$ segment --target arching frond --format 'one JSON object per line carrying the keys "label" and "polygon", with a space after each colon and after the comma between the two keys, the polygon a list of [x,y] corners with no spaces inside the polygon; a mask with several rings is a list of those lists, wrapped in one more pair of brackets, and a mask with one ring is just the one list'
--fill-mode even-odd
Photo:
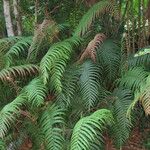
{"label": "arching frond", "polygon": [[[66,40],[55,44],[51,47],[47,53],[43,58],[40,64],[41,75],[42,75],[45,84],[47,83],[50,77],[50,74],[53,75],[53,72],[50,72],[54,69],[55,69],[56,75],[53,79],[54,80],[56,79],[57,80],[52,82],[54,82],[60,84],[60,80],[59,80],[62,76],[63,72],[64,74],[64,69],[68,62],[71,58],[71,55],[73,51],[73,47],[79,45],[81,39],[74,37],[71,38]],[[61,90],[60,88],[58,92],[62,91]],[[56,64],[56,68],[55,66]]]}
{"label": "arching frond", "polygon": [[36,65],[30,64],[26,64],[28,65],[23,65],[11,67],[6,68],[0,71],[0,79],[3,81],[5,81],[16,78],[20,77],[18,78],[23,77],[21,78],[29,76],[33,76],[37,74],[38,74],[39,67]]}
{"label": "arching frond", "polygon": [[37,107],[42,105],[43,104],[44,104],[45,99],[47,95],[47,89],[43,82],[44,81],[40,78],[36,78],[34,79],[23,89],[26,94],[26,96],[28,100],[29,105],[35,107],[33,106]]}
{"label": "arching frond", "polygon": [[106,38],[107,37],[103,34],[99,33],[98,35],[97,33],[93,40],[90,41],[87,47],[81,56],[79,62],[81,62],[86,58],[90,57],[95,63],[96,61],[96,50],[100,44],[104,43],[103,42]]}
{"label": "arching frond", "polygon": [[13,46],[17,41],[21,39],[21,37],[19,37],[13,36],[15,37],[11,37],[0,39],[0,51],[3,52],[7,52],[11,46]]}
{"label": "arching frond", "polygon": [[62,133],[63,133],[62,128],[62,127],[64,124],[64,110],[58,107],[59,106],[51,105],[53,106],[48,106],[47,108],[42,115],[40,119],[40,123],[41,129],[44,135],[44,139],[45,149],[50,150],[61,150],[63,149],[63,145],[64,141]]}
{"label": "arching frond", "polygon": [[116,12],[115,9],[114,5],[114,1],[106,0],[101,0],[101,1],[97,3],[89,9],[89,11],[84,15],[76,29],[74,35],[79,36],[81,36],[85,34],[85,33],[90,27],[93,21],[101,15],[105,13],[105,12],[113,14]]}
{"label": "arching frond", "polygon": [[5,106],[0,112],[0,138],[4,138],[6,134],[10,128],[15,122],[17,117],[20,113],[20,107],[24,105],[26,101],[26,98],[24,94],[20,94],[17,98],[10,103],[6,105]]}
{"label": "arching frond", "polygon": [[75,126],[73,130],[73,132],[71,140],[71,150],[91,150],[99,150],[100,146],[101,146],[103,130],[109,125],[112,125],[114,122],[113,117],[110,111],[105,109],[101,109],[92,114],[91,116],[85,117],[79,120]]}
{"label": "arching frond", "polygon": [[148,72],[143,69],[145,68],[139,67],[136,67],[132,68],[125,73],[122,77],[122,78],[118,80],[119,82],[119,86],[124,87],[130,89],[134,91],[140,89],[141,84],[146,83],[146,80],[149,73]]}
{"label": "arching frond", "polygon": [[121,148],[125,142],[129,137],[131,129],[132,124],[131,123],[128,117],[126,116],[127,112],[128,109],[132,101],[133,97],[133,96],[130,90],[122,89],[116,89],[113,94],[115,99],[115,102],[113,104],[113,109],[112,109],[115,122],[114,126],[111,129],[113,132],[114,137],[113,137],[115,141],[114,141],[116,145],[117,148]]}
{"label": "arching frond", "polygon": [[101,68],[94,63],[90,60],[87,60],[82,66],[82,70],[79,83],[80,85],[80,89],[82,97],[83,100],[85,104],[89,109],[94,106],[94,105],[98,99],[100,83],[100,74]]}
{"label": "arching frond", "polygon": [[15,44],[14,44],[4,56],[5,57],[7,62],[7,66],[9,66],[13,63],[13,59],[12,61],[13,57],[17,58],[16,57],[18,58],[20,55],[26,55],[27,51],[28,53],[28,48],[29,48],[32,41],[32,37],[23,37]]}

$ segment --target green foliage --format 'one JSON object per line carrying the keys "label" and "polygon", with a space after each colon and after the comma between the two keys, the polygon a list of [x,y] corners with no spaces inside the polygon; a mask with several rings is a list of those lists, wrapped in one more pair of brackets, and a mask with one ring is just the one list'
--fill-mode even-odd
{"label": "green foliage", "polygon": [[[102,0],[94,4],[83,17],[80,22],[79,19],[87,8],[83,6],[85,1],[78,2],[63,0],[61,6],[52,7],[55,4],[60,4],[58,0],[47,2],[48,8],[45,8],[46,2],[41,1],[38,10],[38,24],[35,30],[33,38],[28,36],[4,38],[0,40],[0,113],[0,149],[21,149],[21,145],[24,145],[27,138],[31,143],[32,149],[59,150],[82,150],[94,150],[105,149],[103,145],[108,145],[107,140],[104,140],[107,134],[108,140],[113,140],[112,142],[117,149],[122,149],[126,141],[127,141],[134,126],[133,120],[143,111],[146,115],[150,115],[150,86],[149,47],[142,49],[132,56],[127,53],[128,47],[120,44],[124,38],[122,34],[124,30],[120,31],[121,26],[126,27],[126,20],[119,20],[127,16],[121,15],[122,4],[128,4],[120,0],[119,7],[115,0]],[[27,26],[24,34],[30,31],[31,22],[33,21],[34,2],[23,0],[21,5],[22,11],[28,13],[23,16],[23,26]],[[68,31],[60,22],[69,22],[71,26]],[[76,28],[75,32],[71,34],[72,28]],[[60,18],[65,12],[65,17]],[[53,20],[55,17],[58,23]],[[27,20],[27,16],[32,17]],[[43,13],[45,10],[45,18]],[[81,39],[82,35],[85,38]],[[79,21],[79,25],[76,26]]]}
{"label": "green foliage", "polygon": [[129,137],[131,129],[131,125],[132,125],[128,117],[126,116],[127,112],[128,109],[132,101],[133,97],[133,96],[130,90],[124,89],[116,89],[113,94],[114,98],[114,102],[112,108],[113,106],[112,110],[114,117],[115,123],[113,127],[111,128],[112,132],[112,135],[114,135],[115,143],[118,148],[122,147],[125,142]]}
{"label": "green foliage", "polygon": [[101,68],[97,65],[91,61],[90,60],[85,62],[84,63],[82,66],[83,70],[82,68],[82,72],[81,74],[79,84],[80,82],[80,90],[82,97],[83,100],[85,105],[86,105],[89,110],[95,105],[98,99],[100,87],[100,74]]}
{"label": "green foliage", "polygon": [[[43,78],[44,83],[47,84],[48,80],[50,79],[52,86],[55,91],[59,93],[62,90],[61,79],[66,67],[68,62],[71,58],[71,56],[73,52],[73,48],[74,46],[78,46],[80,42],[80,39],[75,37],[73,37],[71,38],[66,40],[55,44],[51,47],[47,53],[43,58],[41,61],[40,66],[41,74]],[[51,74],[51,80],[50,77],[50,71],[52,71]]]}
{"label": "green foliage", "polygon": [[40,121],[41,129],[44,135],[44,139],[45,149],[50,150],[62,150],[63,148],[64,141],[63,136],[63,132],[62,127],[63,127],[65,122],[64,119],[64,110],[58,107],[58,106],[53,105],[51,106],[47,106],[47,108],[45,112],[42,115],[40,119]]}
{"label": "green foliage", "polygon": [[71,142],[71,150],[74,150],[79,149],[77,150],[83,149],[88,150],[90,149],[97,150],[99,149],[101,145],[100,143],[102,140],[102,132],[105,128],[106,130],[106,126],[109,126],[113,124],[114,122],[113,117],[110,111],[105,109],[101,109],[93,113],[91,116],[85,117],[79,120],[75,126],[73,132]]}

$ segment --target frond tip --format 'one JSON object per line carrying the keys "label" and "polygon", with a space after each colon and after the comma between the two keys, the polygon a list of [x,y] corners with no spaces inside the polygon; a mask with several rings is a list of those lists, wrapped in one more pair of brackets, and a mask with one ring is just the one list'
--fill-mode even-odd
{"label": "frond tip", "polygon": [[92,114],[91,116],[85,117],[79,120],[75,126],[73,130],[73,132],[71,142],[71,150],[90,150],[90,149],[99,150],[100,146],[101,146],[102,136],[103,129],[107,128],[105,127],[114,123],[113,117],[110,111],[105,109],[101,109]]}

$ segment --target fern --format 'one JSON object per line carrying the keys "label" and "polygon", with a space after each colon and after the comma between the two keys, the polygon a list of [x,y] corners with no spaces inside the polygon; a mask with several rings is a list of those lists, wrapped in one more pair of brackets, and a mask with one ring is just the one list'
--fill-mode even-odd
{"label": "fern", "polygon": [[[102,134],[103,130],[109,125],[114,124],[113,117],[110,111],[105,109],[101,109],[93,113],[91,116],[85,117],[79,120],[75,126],[73,130],[73,132],[71,140],[71,150],[83,150],[81,149],[88,150],[97,150],[95,149],[99,150],[99,149],[101,145],[102,137],[103,137]],[[97,145],[94,146],[95,143]]]}
{"label": "fern", "polygon": [[115,99],[115,101],[113,105],[113,109],[112,110],[115,122],[114,126],[110,129],[113,131],[113,134],[112,134],[115,140],[116,146],[119,148],[121,148],[125,142],[129,137],[129,136],[131,129],[132,124],[131,123],[127,116],[126,116],[128,108],[130,105],[132,101],[133,97],[130,90],[122,89],[116,89],[113,94]]}
{"label": "fern", "polygon": [[106,83],[110,83],[109,84],[115,80],[120,74],[121,57],[121,50],[119,44],[117,43],[118,42],[111,39],[107,39],[109,40],[105,40],[102,44],[97,50],[97,61],[104,69],[103,71],[104,77],[106,81]]}
{"label": "fern", "polygon": [[62,91],[59,95],[58,93],[57,99],[58,105],[59,105],[67,107],[67,106],[71,106],[72,102],[73,101],[77,91],[78,85],[77,83],[79,79],[80,71],[81,68],[78,66],[73,65],[75,66],[71,67],[65,71],[64,76],[63,74],[62,85]]}
{"label": "fern", "polygon": [[100,82],[100,74],[101,68],[99,67],[91,61],[89,60],[90,61],[86,61],[82,66],[82,72],[80,78],[80,83],[79,81],[80,86],[80,90],[81,92],[82,98],[85,104],[90,111],[90,108],[94,106],[94,105],[98,99]]}
{"label": "fern", "polygon": [[5,81],[16,78],[20,77],[24,78],[23,77],[36,75],[38,72],[38,66],[31,64],[27,64],[29,65],[23,65],[11,67],[6,68],[0,71],[0,79],[3,81]]}
{"label": "fern", "polygon": [[4,56],[7,62],[7,66],[10,66],[13,62],[13,58],[16,57],[14,58],[19,58],[19,56],[24,55],[28,52],[28,49],[31,44],[32,40],[32,38],[30,37],[23,37],[15,44],[14,44]]}
{"label": "fern", "polygon": [[20,94],[17,98],[10,103],[5,106],[0,112],[0,138],[4,138],[4,137],[8,131],[8,130],[12,125],[13,124],[15,123],[16,119],[16,118],[20,113],[20,107],[24,105],[26,101],[26,98],[24,94]]}
{"label": "fern", "polygon": [[[56,87],[55,91],[60,92],[62,89],[61,83],[60,79],[61,79],[64,72],[67,64],[70,59],[71,59],[71,55],[73,51],[73,46],[75,46],[79,45],[81,39],[74,37],[71,38],[66,40],[55,44],[51,47],[47,53],[43,58],[40,64],[41,76],[42,74],[43,79],[45,84],[48,84],[47,83],[50,78],[50,73],[53,80],[52,82],[54,83],[53,86]],[[51,74],[51,70],[53,70],[55,69],[55,75],[53,75],[53,71]]]}
{"label": "fern", "polygon": [[104,43],[103,42],[106,38],[107,37],[103,34],[97,34],[94,38],[94,39],[90,41],[87,47],[81,56],[79,62],[81,62],[86,58],[90,57],[95,63],[96,61],[96,50],[100,44]]}
{"label": "fern", "polygon": [[47,95],[47,87],[46,87],[41,79],[42,78],[37,78],[33,79],[26,87],[24,87],[23,91],[24,89],[24,93],[26,93],[26,97],[27,97],[29,105],[33,107],[38,107],[42,105],[43,105]]}
{"label": "fern", "polygon": [[135,57],[131,56],[129,59],[129,65],[130,67],[141,66],[149,67],[150,63],[150,58],[149,47],[145,47],[145,48],[139,50],[134,56]]}
{"label": "fern", "polygon": [[114,1],[109,2],[111,1],[109,0],[103,0],[97,3],[89,9],[89,11],[84,15],[75,31],[74,35],[77,36],[83,36],[90,27],[93,21],[101,15],[105,13],[105,12],[112,13],[113,15],[113,11],[114,13],[117,11],[114,11],[114,5]]}
{"label": "fern", "polygon": [[6,38],[0,39],[0,51],[3,52],[7,52],[11,46],[13,46],[17,41],[21,39],[21,37],[10,37]]}
{"label": "fern", "polygon": [[122,78],[118,80],[119,84],[119,86],[127,88],[132,90],[133,91],[140,89],[140,87],[142,83],[146,83],[146,80],[149,73],[146,71],[141,67],[136,67],[129,69],[122,77]]}
{"label": "fern", "polygon": [[40,121],[41,129],[44,135],[44,139],[45,149],[50,150],[61,150],[63,149],[63,145],[64,141],[62,134],[63,133],[62,128],[62,127],[64,124],[64,117],[63,119],[64,114],[64,110],[58,107],[59,106],[51,105],[53,106],[48,106],[47,108],[42,115],[40,119]]}

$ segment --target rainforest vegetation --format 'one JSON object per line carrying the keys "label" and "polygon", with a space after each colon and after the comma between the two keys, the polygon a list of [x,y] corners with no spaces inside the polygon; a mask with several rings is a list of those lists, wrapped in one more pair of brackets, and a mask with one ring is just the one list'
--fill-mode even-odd
{"label": "rainforest vegetation", "polygon": [[1,0],[0,3],[0,150],[150,150],[150,0]]}

